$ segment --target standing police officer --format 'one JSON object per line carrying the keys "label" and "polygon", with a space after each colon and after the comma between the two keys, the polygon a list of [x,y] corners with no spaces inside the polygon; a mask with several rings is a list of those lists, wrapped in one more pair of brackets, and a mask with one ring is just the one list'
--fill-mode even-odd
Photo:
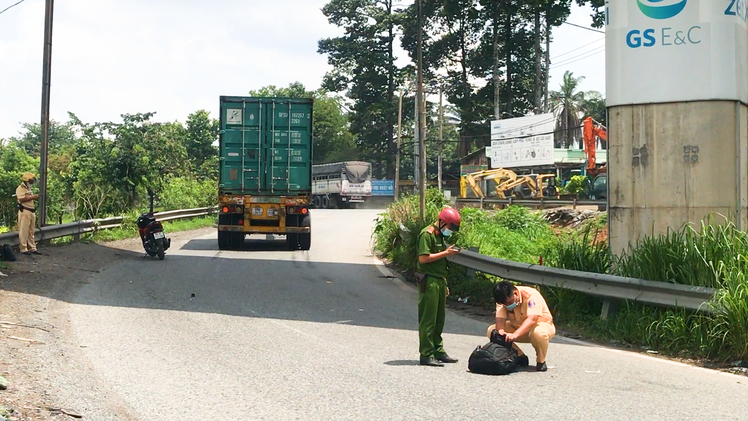
{"label": "standing police officer", "polygon": [[418,249],[417,276],[419,283],[419,299],[418,308],[420,365],[440,367],[445,363],[455,363],[459,360],[449,357],[444,349],[442,336],[445,320],[446,297],[450,294],[446,283],[449,270],[447,257],[457,254],[460,250],[451,245],[447,247],[445,240],[460,228],[460,214],[454,209],[449,206],[440,212],[437,222],[425,228],[421,232],[418,239]]}
{"label": "standing police officer", "polygon": [[35,224],[36,220],[35,209],[35,202],[40,197],[31,191],[31,187],[36,181],[36,177],[31,173],[26,173],[22,175],[22,183],[16,190],[16,196],[18,204],[18,222],[19,242],[20,252],[25,255],[37,254],[41,254],[37,249],[35,242]]}

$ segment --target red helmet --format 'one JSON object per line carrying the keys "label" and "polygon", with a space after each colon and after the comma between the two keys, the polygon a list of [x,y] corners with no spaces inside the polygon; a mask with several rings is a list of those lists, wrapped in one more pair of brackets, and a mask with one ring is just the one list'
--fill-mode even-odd
{"label": "red helmet", "polygon": [[451,207],[446,207],[440,212],[438,217],[441,221],[445,222],[450,229],[454,231],[459,230],[461,218],[458,211]]}

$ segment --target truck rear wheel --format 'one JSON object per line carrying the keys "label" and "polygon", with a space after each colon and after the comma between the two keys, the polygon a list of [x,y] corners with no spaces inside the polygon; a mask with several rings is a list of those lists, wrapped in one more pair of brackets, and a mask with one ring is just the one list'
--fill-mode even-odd
{"label": "truck rear wheel", "polygon": [[242,248],[244,244],[245,235],[242,231],[237,233],[231,233],[231,241],[230,248],[234,250],[237,250]]}
{"label": "truck rear wheel", "polygon": [[287,236],[286,244],[288,250],[293,251],[298,250],[299,244],[299,234],[293,233],[288,233]]}
{"label": "truck rear wheel", "polygon": [[[299,234],[299,243],[300,249],[306,251],[310,250],[311,246],[311,229],[309,233],[305,233]],[[307,227],[311,228],[311,220],[310,216],[306,216],[302,221],[301,226],[303,227]]]}
{"label": "truck rear wheel", "polygon": [[313,207],[317,209],[321,208],[321,197],[319,196],[314,196],[312,203]]}
{"label": "truck rear wheel", "polygon": [[219,250],[225,250],[229,248],[229,233],[224,231],[218,231],[218,244]]}
{"label": "truck rear wheel", "polygon": [[311,246],[311,233],[302,233],[304,234],[299,234],[299,249],[302,250],[306,251],[310,250]]}
{"label": "truck rear wheel", "polygon": [[331,208],[330,204],[331,206],[330,200],[328,196],[323,196],[321,199],[321,208],[323,209],[327,209]]}

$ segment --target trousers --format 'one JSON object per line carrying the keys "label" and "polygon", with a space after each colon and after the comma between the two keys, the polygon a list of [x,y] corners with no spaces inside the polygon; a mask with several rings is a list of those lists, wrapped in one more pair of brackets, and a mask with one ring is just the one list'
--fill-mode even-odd
{"label": "trousers", "polygon": [[21,253],[28,251],[36,251],[37,249],[35,241],[35,229],[36,213],[24,210],[20,210],[18,213],[18,217],[19,247]]}
{"label": "trousers", "polygon": [[434,277],[427,275],[425,281],[425,292],[419,291],[418,312],[419,334],[419,350],[421,357],[429,357],[440,356],[445,354],[442,335],[445,322],[446,295],[447,281],[444,279]]}
{"label": "trousers", "polygon": [[[555,327],[552,323],[544,322],[539,322],[530,328],[529,332],[519,337],[515,342],[524,343],[531,343],[536,352],[536,363],[545,363],[550,340],[555,335],[556,331]],[[518,327],[513,325],[508,319],[504,330],[508,333],[514,333]],[[487,335],[490,339],[493,330],[496,329],[496,325],[493,324],[487,328]],[[514,343],[513,348],[518,351],[519,355],[523,355],[523,351]]]}

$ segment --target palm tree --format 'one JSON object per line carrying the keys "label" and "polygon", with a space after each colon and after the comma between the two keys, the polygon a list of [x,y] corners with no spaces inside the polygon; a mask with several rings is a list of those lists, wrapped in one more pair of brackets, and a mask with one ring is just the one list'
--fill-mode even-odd
{"label": "palm tree", "polygon": [[554,138],[554,146],[558,148],[570,148],[575,141],[581,146],[582,131],[581,128],[581,110],[585,100],[585,92],[581,91],[577,91],[579,84],[584,80],[584,76],[574,77],[572,72],[566,71],[563,77],[563,81],[560,87],[560,91],[551,91],[551,100],[552,110],[557,116],[556,128]]}

